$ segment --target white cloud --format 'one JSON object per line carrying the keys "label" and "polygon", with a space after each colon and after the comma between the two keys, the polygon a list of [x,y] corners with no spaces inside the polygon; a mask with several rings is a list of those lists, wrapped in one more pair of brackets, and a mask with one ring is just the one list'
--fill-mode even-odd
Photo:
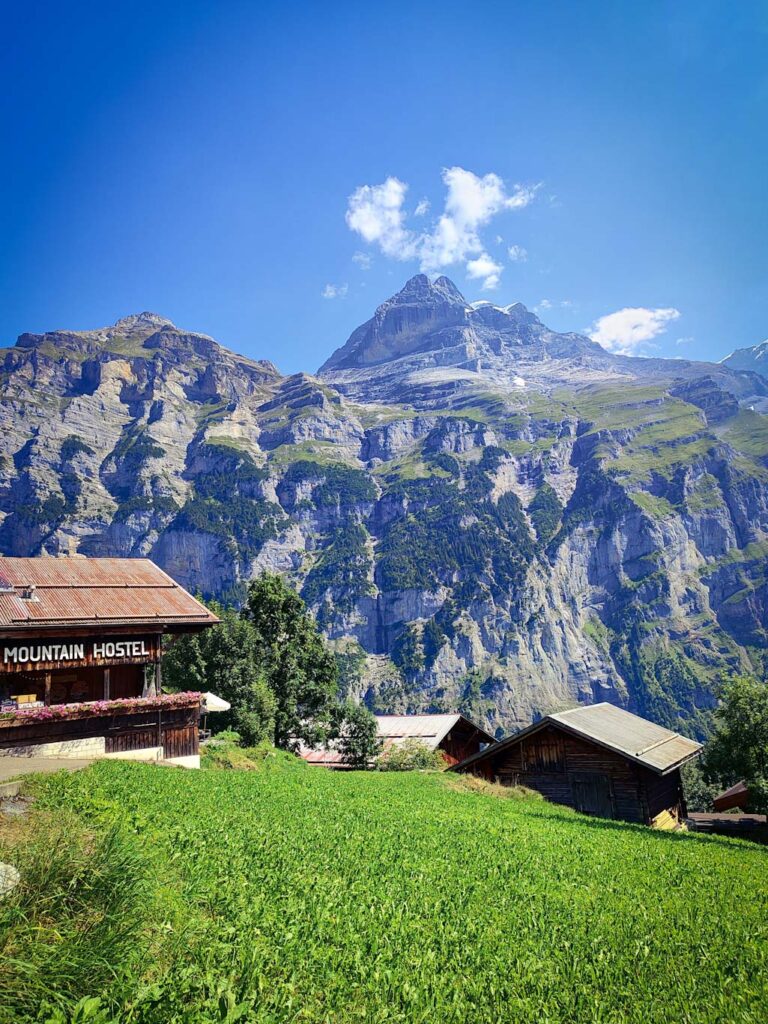
{"label": "white cloud", "polygon": [[636,354],[643,345],[665,331],[670,323],[678,319],[681,314],[676,308],[665,308],[649,309],[641,307],[633,307],[623,309],[599,318],[588,332],[590,338],[600,344],[609,351],[624,355]]}
{"label": "white cloud", "polygon": [[534,306],[535,311],[545,311],[553,308],[553,304],[548,298],[543,298],[535,308]]}
{"label": "white cloud", "polygon": [[528,252],[524,247],[517,245],[512,245],[507,250],[509,259],[513,262],[525,262],[528,258]]}
{"label": "white cloud", "polygon": [[349,197],[346,221],[350,229],[358,233],[367,242],[377,244],[386,256],[400,260],[409,260],[415,255],[414,240],[411,232],[405,230],[403,205],[408,186],[395,177],[389,177],[383,184],[372,186],[361,186]]}
{"label": "white cloud", "polygon": [[[532,202],[539,186],[515,186],[510,193],[502,179],[492,172],[481,177],[460,167],[443,169],[442,178],[447,190],[443,212],[429,231],[416,232],[406,227],[406,215],[403,208],[408,185],[393,176],[380,185],[358,187],[349,198],[346,220],[349,227],[369,243],[377,245],[386,257],[402,261],[417,259],[423,272],[434,273],[452,265],[463,264],[469,277],[483,280],[483,289],[496,288],[503,267],[488,256],[478,231],[503,211],[520,209]],[[429,206],[423,199],[415,208],[419,216],[427,213]]]}
{"label": "white cloud", "polygon": [[348,284],[335,285],[330,283],[326,284],[321,294],[323,298],[328,299],[344,298],[348,292]]}
{"label": "white cloud", "polygon": [[367,253],[360,251],[356,251],[352,257],[352,262],[358,265],[361,269],[366,271],[370,269],[372,265],[372,257]]}
{"label": "white cloud", "polygon": [[418,203],[414,211],[414,215],[418,217],[425,216],[429,212],[430,208],[430,203],[428,199],[422,198]]}
{"label": "white cloud", "polygon": [[693,343],[696,339],[692,336],[686,336],[677,338],[675,343],[679,346],[686,345]]}
{"label": "white cloud", "polygon": [[472,279],[483,279],[482,290],[492,290],[497,287],[500,279],[500,274],[503,268],[501,264],[497,263],[486,253],[482,253],[477,259],[469,260],[466,264],[466,268],[467,276]]}

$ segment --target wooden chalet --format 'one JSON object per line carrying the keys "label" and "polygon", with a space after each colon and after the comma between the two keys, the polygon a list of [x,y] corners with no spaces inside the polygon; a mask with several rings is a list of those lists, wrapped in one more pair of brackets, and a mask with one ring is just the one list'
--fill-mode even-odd
{"label": "wooden chalet", "polygon": [[537,791],[551,801],[569,806],[586,814],[662,827],[677,827],[687,815],[679,768],[701,752],[701,744],[610,704],[600,703],[547,716],[513,736],[466,759],[450,770],[473,773],[509,785],[521,785]]}
{"label": "wooden chalet", "polygon": [[[394,744],[398,744],[410,739],[417,740],[432,749],[442,750],[447,764],[454,765],[477,753],[496,740],[491,735],[461,714],[424,714],[420,715],[376,715],[378,734],[385,750]],[[331,747],[330,749],[317,749],[301,748],[299,755],[311,765],[340,769],[347,768],[340,753]]]}
{"label": "wooden chalet", "polygon": [[100,757],[111,756],[172,761],[190,766],[199,764],[198,727],[201,697],[198,693],[167,695],[161,693],[162,635],[200,631],[219,620],[148,559],[64,557],[0,558],[0,756]]}

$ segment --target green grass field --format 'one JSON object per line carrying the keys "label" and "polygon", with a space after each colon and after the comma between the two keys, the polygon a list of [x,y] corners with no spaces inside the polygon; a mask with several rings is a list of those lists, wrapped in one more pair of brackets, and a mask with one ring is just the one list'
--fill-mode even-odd
{"label": "green grass field", "polygon": [[[430,774],[333,773],[278,763],[274,770],[192,772],[113,762],[36,782],[37,841],[0,851],[19,865],[26,883],[0,910],[0,1021],[157,1022],[450,1022],[456,1024],[615,1022],[764,1022],[768,1013],[768,850],[741,842],[666,833],[586,818],[534,798],[513,798],[473,791],[455,777]],[[134,894],[129,901],[108,891],[117,874],[108,851],[114,848],[133,881]],[[110,963],[100,962],[98,940],[106,928]],[[90,885],[99,898],[92,914],[83,887]],[[66,817],[65,844],[50,823]],[[139,904],[144,918],[119,928]],[[100,857],[101,871],[87,869],[90,856]],[[80,950],[73,967],[71,943]],[[72,872],[60,865],[74,857]]]}

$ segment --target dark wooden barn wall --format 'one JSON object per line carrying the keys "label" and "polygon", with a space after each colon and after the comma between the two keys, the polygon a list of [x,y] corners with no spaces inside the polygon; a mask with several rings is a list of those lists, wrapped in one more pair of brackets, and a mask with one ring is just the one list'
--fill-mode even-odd
{"label": "dark wooden barn wall", "polygon": [[506,784],[521,784],[539,792],[549,800],[582,810],[590,810],[582,804],[589,799],[603,816],[634,822],[647,823],[663,810],[677,811],[681,800],[679,771],[663,777],[604,748],[548,726],[519,742],[478,767],[480,773]]}
{"label": "dark wooden barn wall", "polygon": [[465,727],[458,723],[450,732],[439,745],[439,749],[443,751],[450,763],[457,764],[479,751],[481,739],[486,739],[479,733],[477,729]]}
{"label": "dark wooden barn wall", "polygon": [[664,776],[660,776],[653,772],[641,769],[643,777],[649,816],[652,819],[665,810],[671,810],[680,819],[687,817],[687,808],[685,802],[681,776],[679,769]]}

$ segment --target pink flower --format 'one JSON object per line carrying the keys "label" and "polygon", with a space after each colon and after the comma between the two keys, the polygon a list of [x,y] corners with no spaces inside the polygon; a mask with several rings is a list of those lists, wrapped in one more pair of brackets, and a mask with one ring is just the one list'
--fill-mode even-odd
{"label": "pink flower", "polygon": [[142,698],[136,697],[54,705],[26,710],[22,706],[14,711],[0,714],[0,721],[5,723],[22,720],[26,723],[33,722],[42,722],[50,720],[158,710],[169,708],[192,707],[199,705],[203,694],[193,691]]}

